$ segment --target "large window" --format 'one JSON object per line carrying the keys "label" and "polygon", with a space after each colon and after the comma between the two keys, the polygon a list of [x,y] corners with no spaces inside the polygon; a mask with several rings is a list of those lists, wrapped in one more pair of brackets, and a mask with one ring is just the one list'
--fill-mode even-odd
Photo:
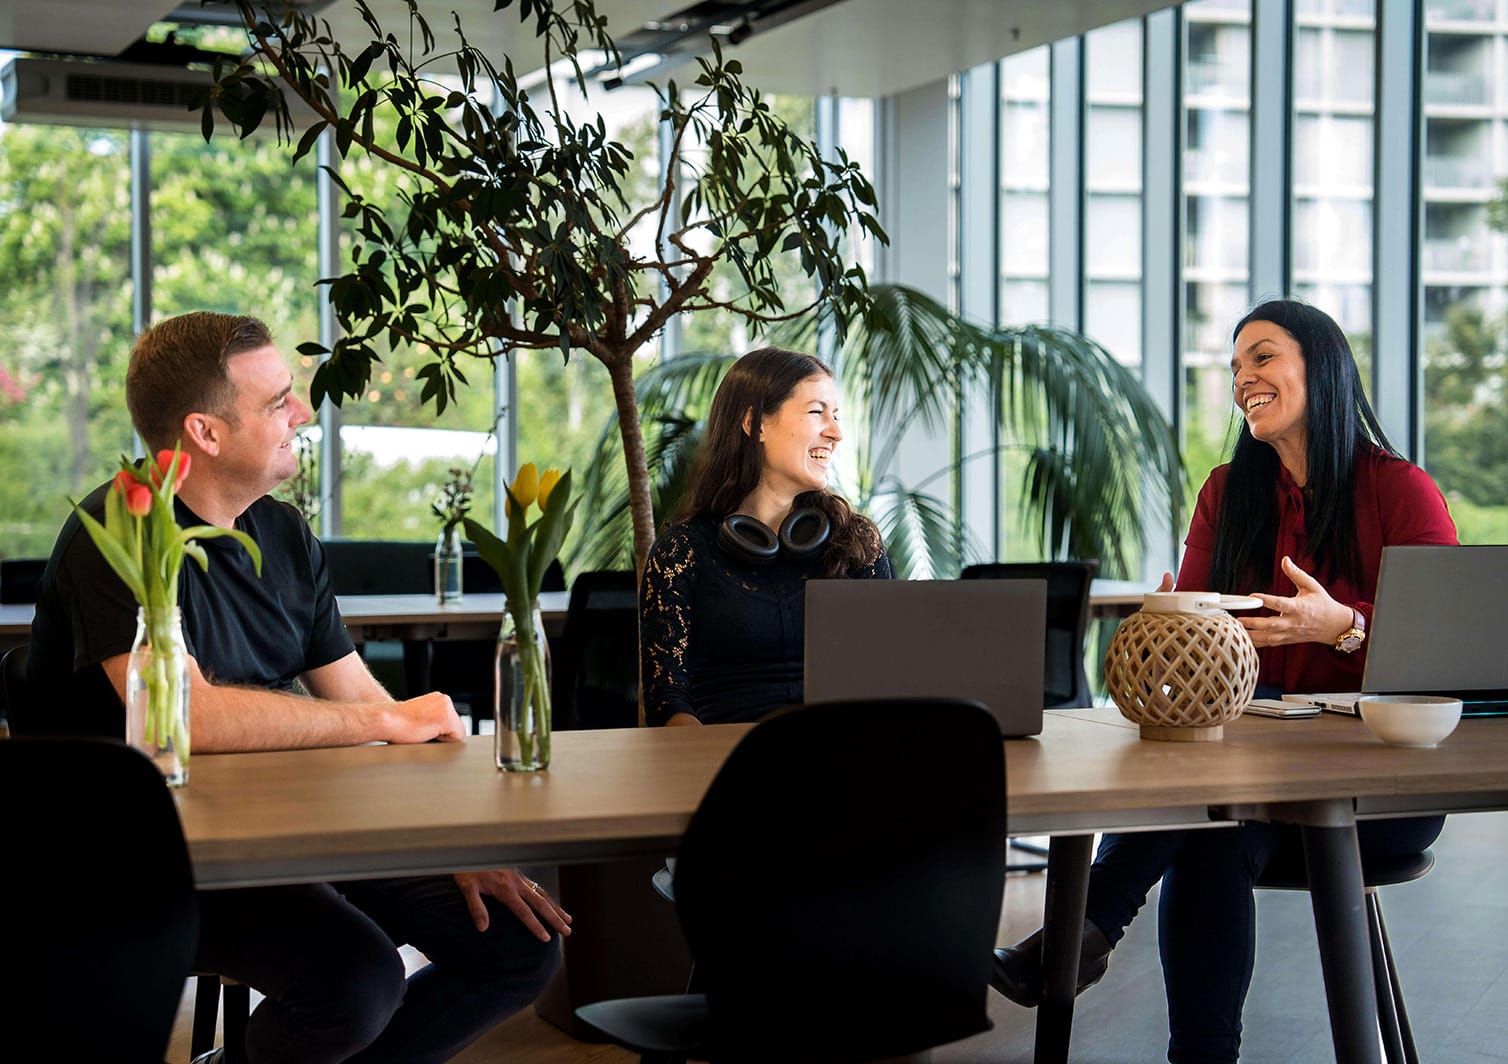
{"label": "large window", "polygon": [[1042,47],[1001,61],[1001,137],[1000,272],[1002,321],[1013,323],[1044,321],[1048,318],[1049,150],[1050,49]]}
{"label": "large window", "polygon": [[1424,208],[1421,270],[1425,322],[1422,383],[1423,461],[1447,495],[1463,542],[1508,543],[1508,357],[1508,237],[1508,85],[1502,75],[1505,43],[1493,0],[1443,0],[1426,5],[1425,78],[1423,90],[1422,164]]}
{"label": "large window", "polygon": [[1106,347],[1120,362],[1135,366],[1141,361],[1142,187],[1142,33],[1140,20],[1129,20],[1085,34],[1085,288],[1083,318],[1085,332]]}
{"label": "large window", "polygon": [[78,499],[110,475],[119,454],[132,450],[132,434],[122,399],[121,384],[131,337],[130,174],[127,136],[119,131],[0,125],[0,467],[6,471],[0,491],[0,557],[46,556],[69,509],[69,498]]}
{"label": "large window", "polygon": [[1310,2],[1296,12],[1293,106],[1292,292],[1331,314],[1349,337],[1368,386],[1371,380],[1374,136],[1375,89],[1374,66],[1375,30],[1371,0],[1347,0],[1344,4]]}
{"label": "large window", "polygon": [[1185,5],[1185,65],[1182,107],[1184,138],[1183,175],[1184,201],[1183,255],[1184,333],[1181,346],[1185,397],[1185,454],[1191,485],[1195,489],[1225,454],[1233,415],[1228,366],[1230,354],[1229,331],[1248,306],[1250,127],[1250,7],[1230,0],[1200,0]]}

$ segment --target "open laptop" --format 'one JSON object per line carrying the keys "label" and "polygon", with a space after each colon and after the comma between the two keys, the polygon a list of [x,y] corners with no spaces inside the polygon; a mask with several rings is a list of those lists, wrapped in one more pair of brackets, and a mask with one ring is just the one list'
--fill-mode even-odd
{"label": "open laptop", "polygon": [[1356,701],[1363,694],[1434,694],[1462,698],[1464,715],[1508,715],[1508,545],[1485,546],[1392,546],[1383,549],[1361,692],[1288,694],[1286,700],[1312,702],[1327,710],[1356,715]]}
{"label": "open laptop", "polygon": [[989,708],[1006,738],[1034,735],[1042,731],[1047,584],[1042,580],[1004,580],[934,581],[833,579],[809,581],[806,585],[804,695],[808,702],[870,698],[945,697],[975,700]]}

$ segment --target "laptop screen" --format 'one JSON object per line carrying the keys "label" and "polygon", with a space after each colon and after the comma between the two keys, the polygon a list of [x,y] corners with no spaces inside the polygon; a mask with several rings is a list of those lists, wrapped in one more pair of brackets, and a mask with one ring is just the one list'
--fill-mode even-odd
{"label": "laptop screen", "polygon": [[1487,546],[1390,546],[1383,550],[1363,683],[1365,693],[1434,693],[1460,695],[1471,712],[1471,703],[1502,702],[1508,693],[1508,545]]}
{"label": "laptop screen", "polygon": [[1042,731],[1047,586],[1043,580],[971,580],[967,581],[849,580],[809,580],[806,587],[804,696],[807,701],[908,697],[939,697],[975,700],[988,707],[1006,737],[1033,735]]}

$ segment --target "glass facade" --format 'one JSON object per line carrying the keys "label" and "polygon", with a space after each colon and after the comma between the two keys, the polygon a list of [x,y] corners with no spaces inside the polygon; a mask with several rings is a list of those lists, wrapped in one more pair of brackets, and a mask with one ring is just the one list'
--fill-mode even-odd
{"label": "glass facade", "polygon": [[120,130],[0,126],[0,464],[7,472],[0,486],[0,557],[46,556],[69,509],[68,497],[79,498],[111,474],[119,454],[132,448],[132,432],[119,391],[132,334],[130,167],[128,136]]}
{"label": "glass facade", "polygon": [[1195,490],[1227,451],[1233,419],[1229,374],[1229,331],[1249,305],[1251,130],[1251,13],[1249,5],[1225,0],[1198,0],[1185,6],[1183,93],[1181,107],[1184,147],[1182,163],[1182,292],[1183,334],[1181,340],[1185,457],[1191,488]]}
{"label": "glass facade", "polygon": [[1422,363],[1423,461],[1447,495],[1464,542],[1508,542],[1508,342],[1508,214],[1505,210],[1508,168],[1508,38],[1501,30],[1507,10],[1500,0],[1434,0],[1425,6],[1422,142],[1422,250],[1420,270],[1424,321]]}
{"label": "glass facade", "polygon": [[[1321,306],[1346,329],[1397,446],[1432,472],[1448,496],[1465,542],[1508,542],[1508,53],[1508,0],[1433,0],[1419,7],[1418,129],[1404,152],[1379,126],[1378,44],[1391,8],[1380,0],[1294,0],[1279,65],[1289,73],[1280,93],[1260,87],[1270,62],[1251,0],[1194,0],[1170,11],[1103,27],[1083,35],[1076,80],[1057,76],[1052,46],[1008,56],[988,68],[996,112],[953,136],[991,144],[986,168],[946,167],[955,244],[971,188],[993,188],[997,197],[983,232],[997,235],[988,261],[970,260],[1004,324],[1066,319],[1140,372],[1179,430],[1193,487],[1227,453],[1234,421],[1229,395],[1229,329],[1252,303],[1285,290]],[[130,136],[117,130],[0,126],[0,449],[17,475],[0,523],[0,555],[45,554],[72,493],[96,483],[131,442],[118,388],[132,329]],[[416,357],[397,352],[378,367],[367,394],[342,412],[337,533],[429,537],[428,501],[449,468],[481,460],[478,486],[493,482],[487,432],[503,406],[505,459],[581,464],[611,402],[603,369],[588,357],[524,352],[509,365],[472,364],[461,408],[439,421],[415,400]],[[268,318],[286,352],[316,335],[314,168],[288,169],[285,149],[266,143],[151,134],[151,318],[197,307],[251,310]],[[657,176],[656,104],[646,90],[607,94],[609,132],[631,144],[645,189]],[[835,107],[838,142],[878,172],[893,150],[874,101],[843,99]],[[677,350],[743,350],[759,339],[728,315],[700,315],[683,323]],[[1387,175],[1418,170],[1413,212],[1378,219]],[[810,98],[768,98],[806,137],[815,134]],[[1407,341],[1373,324],[1403,302],[1417,303]],[[1378,296],[1398,276],[1418,277],[1409,300]],[[1074,278],[1055,276],[1063,247],[1079,248]],[[1281,164],[1281,200],[1264,197],[1274,156]],[[352,183],[382,180],[349,160],[341,172]],[[1392,233],[1417,227],[1403,254],[1389,250]],[[1253,221],[1254,202],[1284,216]],[[974,528],[980,542],[1004,542],[993,529]],[[1173,146],[1147,154],[1161,128]],[[958,260],[945,287],[961,291]],[[1154,47],[1176,63],[1147,63]],[[1285,142],[1253,144],[1278,128]],[[894,208],[939,210],[913,199]],[[792,306],[805,279],[792,272]],[[866,267],[873,249],[853,243]],[[298,365],[301,385],[315,367]]]}
{"label": "glass facade", "polygon": [[1142,28],[1140,20],[1129,20],[1085,34],[1084,241],[1084,272],[1083,331],[1101,344],[1126,366],[1141,364],[1142,294]]}
{"label": "glass facade", "polygon": [[1050,93],[1050,48],[1041,47],[1004,60],[1001,64],[1000,137],[1000,311],[1003,321],[1018,322],[1045,321],[1048,317]]}

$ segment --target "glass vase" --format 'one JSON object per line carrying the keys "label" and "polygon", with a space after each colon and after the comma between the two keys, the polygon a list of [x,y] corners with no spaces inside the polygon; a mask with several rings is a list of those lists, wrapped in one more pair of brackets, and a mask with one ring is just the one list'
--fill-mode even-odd
{"label": "glass vase", "polygon": [[190,683],[189,659],[182,633],[179,607],[138,608],[136,636],[128,660],[126,687],[126,737],[129,744],[143,751],[157,764],[170,786],[182,786],[188,779],[190,746],[189,735]]}
{"label": "glass vase", "polygon": [[505,611],[498,639],[495,663],[496,678],[494,691],[495,757],[498,769],[509,771],[535,771],[547,768],[550,760],[551,706],[549,649],[538,604],[532,603],[525,614],[527,625],[521,625],[511,609]]}
{"label": "glass vase", "polygon": [[462,565],[463,555],[461,529],[456,526],[442,531],[437,539],[434,555],[434,585],[437,602],[442,605],[461,602],[462,598]]}

